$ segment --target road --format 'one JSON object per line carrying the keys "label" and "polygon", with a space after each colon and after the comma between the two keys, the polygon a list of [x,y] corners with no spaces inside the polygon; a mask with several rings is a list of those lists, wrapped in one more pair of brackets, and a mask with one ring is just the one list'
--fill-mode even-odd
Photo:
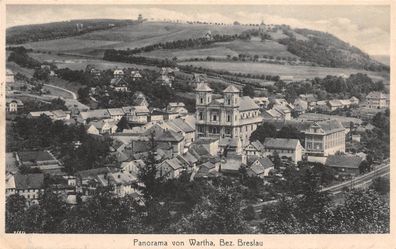
{"label": "road", "polygon": [[[54,88],[60,91],[63,91],[69,93],[67,94],[72,96],[72,99],[76,100],[77,99],[77,95],[73,92],[64,88],[52,85],[46,84],[43,85],[49,88]],[[63,97],[67,98],[64,96],[63,96]]]}

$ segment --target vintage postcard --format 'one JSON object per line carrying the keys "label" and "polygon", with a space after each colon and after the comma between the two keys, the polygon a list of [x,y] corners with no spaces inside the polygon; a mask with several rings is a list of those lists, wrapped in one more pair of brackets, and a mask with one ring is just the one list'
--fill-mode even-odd
{"label": "vintage postcard", "polygon": [[391,35],[394,1],[311,2],[229,1],[212,2],[172,1],[100,1],[1,1],[2,48],[1,53],[1,154],[3,170],[0,178],[2,190],[0,247],[8,249],[69,248],[322,248],[395,248],[390,208],[394,197],[391,190],[391,134],[392,93],[391,74],[394,40]]}

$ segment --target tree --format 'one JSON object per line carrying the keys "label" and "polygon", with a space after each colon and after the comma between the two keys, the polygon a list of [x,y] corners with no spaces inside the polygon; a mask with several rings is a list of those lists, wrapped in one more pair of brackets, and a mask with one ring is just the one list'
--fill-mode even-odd
{"label": "tree", "polygon": [[365,160],[361,162],[359,166],[359,170],[360,174],[363,174],[371,171],[371,167],[369,163]]}
{"label": "tree", "polygon": [[280,169],[282,166],[283,165],[278,153],[279,152],[274,151],[272,157],[273,157],[274,169],[279,170],[280,170]]}
{"label": "tree", "polygon": [[371,185],[370,184],[370,188],[375,190],[377,192],[383,195],[388,194],[390,191],[390,183],[389,178],[381,177],[374,179]]}
{"label": "tree", "polygon": [[145,166],[139,167],[138,179],[142,184],[138,184],[138,189],[141,191],[146,202],[150,202],[158,196],[159,188],[160,183],[162,182],[162,178],[157,176],[157,166],[158,162],[155,157],[156,153],[156,143],[154,139],[155,135],[153,131],[150,135],[150,147],[147,158],[145,160]]}
{"label": "tree", "polygon": [[255,96],[254,88],[250,85],[245,85],[242,90],[243,96],[248,96],[252,98]]}
{"label": "tree", "polygon": [[50,71],[46,68],[39,68],[41,69],[36,69],[34,72],[33,77],[39,80],[43,80],[43,81],[47,82],[49,81],[49,77]]}
{"label": "tree", "polygon": [[235,234],[248,233],[249,229],[243,215],[241,208],[241,197],[239,192],[234,188],[227,186],[219,186],[213,190],[212,194],[205,198],[195,206],[191,214],[183,217],[175,224],[172,227],[173,232],[182,233],[218,234]]}
{"label": "tree", "polygon": [[253,132],[252,133],[249,139],[250,141],[254,141],[258,140],[263,143],[266,137],[275,137],[276,135],[276,127],[273,125],[269,123],[263,123],[262,125],[258,126],[256,130]]}
{"label": "tree", "polygon": [[127,116],[123,116],[117,124],[117,132],[121,132],[125,129],[130,129],[127,118],[125,117]]}
{"label": "tree", "polygon": [[89,88],[87,87],[81,87],[80,89],[79,87],[77,94],[78,92],[78,97],[79,101],[82,101],[80,102],[87,104],[85,103],[89,103]]}

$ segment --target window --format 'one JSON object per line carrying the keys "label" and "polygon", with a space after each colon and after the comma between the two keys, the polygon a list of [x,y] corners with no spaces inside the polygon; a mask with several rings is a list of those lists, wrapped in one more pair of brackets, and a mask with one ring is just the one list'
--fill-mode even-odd
{"label": "window", "polygon": [[213,121],[217,121],[217,115],[215,113],[213,116]]}
{"label": "window", "polygon": [[231,122],[231,116],[229,115],[227,115],[227,122]]}
{"label": "window", "polygon": [[200,98],[200,103],[203,104],[203,98]]}
{"label": "window", "polygon": [[227,100],[227,104],[230,105],[231,105],[231,99],[229,97]]}
{"label": "window", "polygon": [[199,112],[199,120],[203,120],[203,113],[201,112]]}

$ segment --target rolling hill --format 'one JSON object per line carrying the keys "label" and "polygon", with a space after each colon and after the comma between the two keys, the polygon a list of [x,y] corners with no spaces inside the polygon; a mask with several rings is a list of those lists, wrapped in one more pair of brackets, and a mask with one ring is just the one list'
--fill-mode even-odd
{"label": "rolling hill", "polygon": [[[293,29],[286,25],[267,25],[260,31],[266,34],[266,39],[261,38],[257,33],[262,27],[247,25],[225,25],[193,24],[162,22],[128,23],[122,22],[111,28],[103,26],[103,20],[99,20],[103,29],[94,30],[78,35],[72,32],[69,36],[56,39],[45,39],[52,37],[47,35],[42,40],[25,42],[19,45],[41,52],[51,53],[59,55],[64,54],[82,56],[88,58],[101,60],[106,50],[113,49],[125,51],[168,42],[203,38],[208,31],[213,35],[236,35],[245,34],[248,39],[236,39],[225,42],[215,42],[201,47],[162,49],[158,49],[138,54],[139,56],[163,59],[171,59],[175,57],[181,62],[204,60],[208,58],[222,60],[236,60],[242,55],[249,60],[256,58],[253,62],[257,62],[261,59],[281,60],[282,64],[286,61],[297,61],[296,65],[329,67],[333,68],[346,68],[361,69],[373,71],[389,71],[389,67],[373,59],[367,54],[330,34],[306,29]],[[7,45],[12,45],[9,41],[18,40],[14,37],[27,37],[31,32],[32,26],[22,26],[7,29]],[[46,29],[53,30],[53,25],[60,25],[58,22],[40,28],[36,36],[40,37],[40,33],[45,34],[51,33]],[[72,21],[73,25],[79,21]],[[286,65],[286,70],[291,65]]]}

